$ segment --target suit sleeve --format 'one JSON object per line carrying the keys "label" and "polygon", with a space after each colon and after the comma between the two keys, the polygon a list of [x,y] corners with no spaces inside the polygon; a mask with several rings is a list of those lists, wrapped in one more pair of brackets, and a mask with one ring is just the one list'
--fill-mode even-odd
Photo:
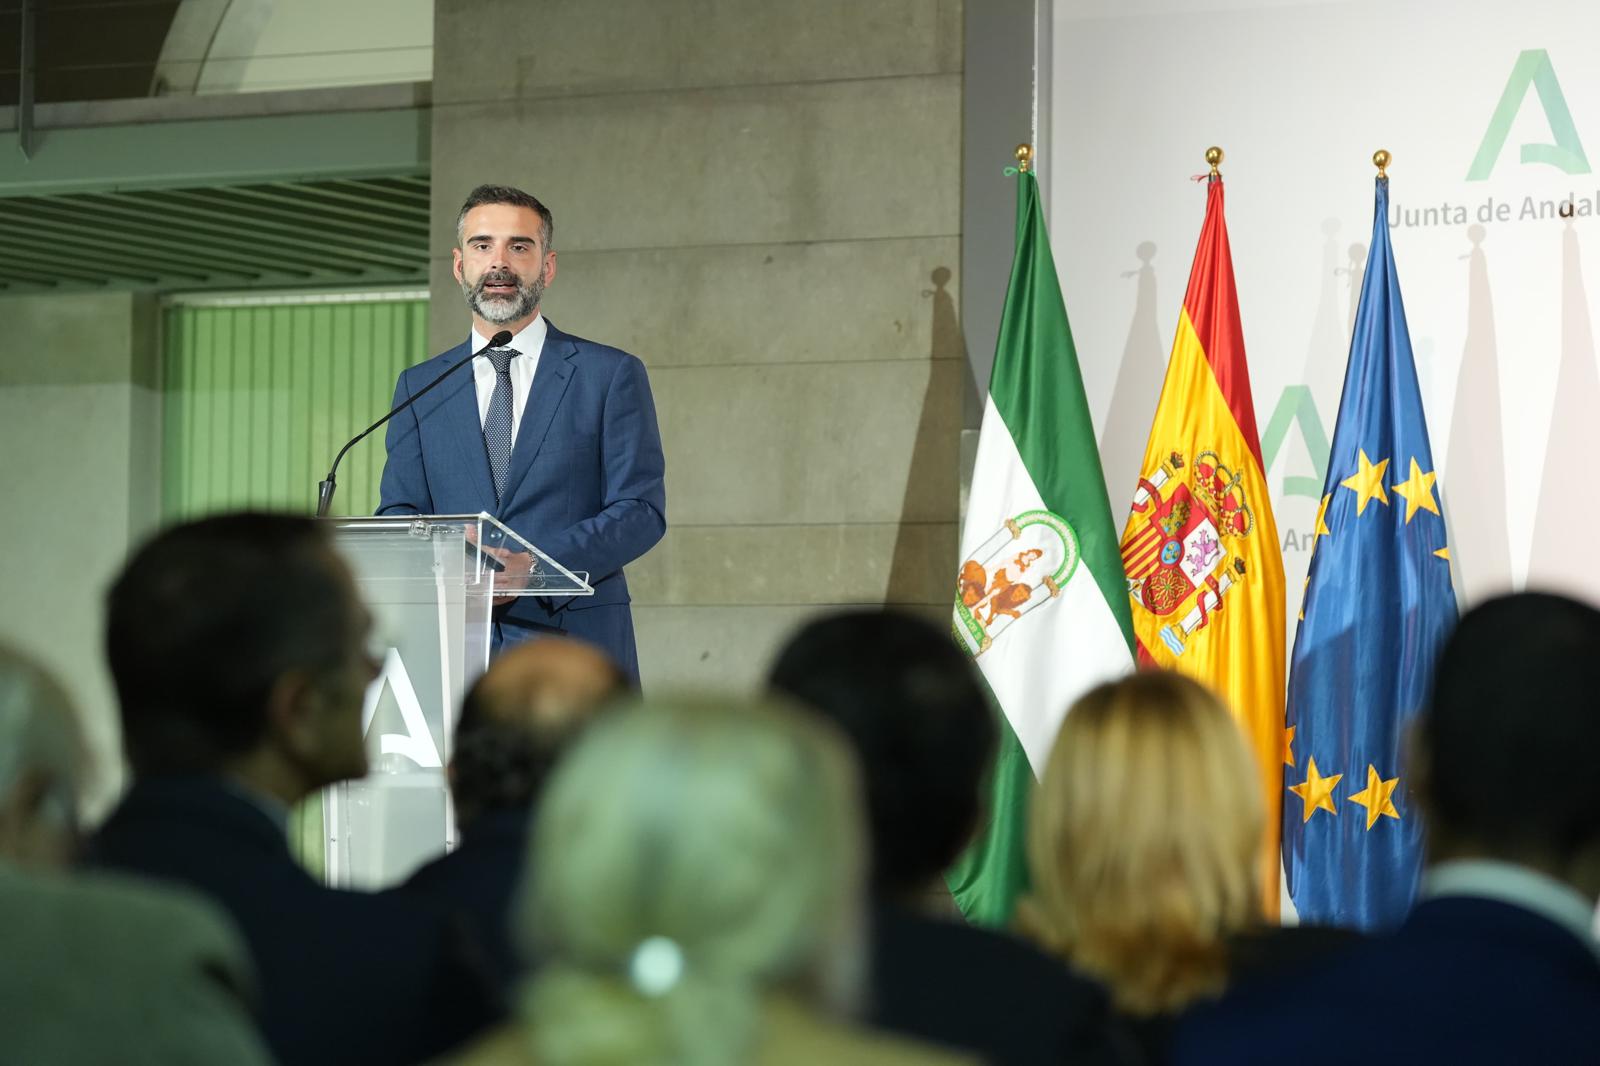
{"label": "suit sleeve", "polygon": [[643,363],[631,355],[620,360],[607,389],[601,425],[603,508],[597,515],[578,522],[540,545],[550,556],[569,569],[589,572],[591,583],[614,574],[649,550],[663,537],[666,527],[665,513],[664,458],[652,395]]}
{"label": "suit sleeve", "polygon": [[[390,420],[387,426],[385,441],[387,456],[380,483],[380,501],[376,515],[431,514],[435,511],[423,464],[420,432],[416,411],[418,406],[414,405]],[[397,406],[411,397],[403,372],[398,378],[392,407]]]}

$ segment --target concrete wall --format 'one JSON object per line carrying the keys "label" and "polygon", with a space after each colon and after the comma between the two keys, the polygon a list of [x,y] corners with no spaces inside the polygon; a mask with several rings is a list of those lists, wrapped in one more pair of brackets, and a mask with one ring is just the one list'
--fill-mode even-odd
{"label": "concrete wall", "polygon": [[636,352],[649,366],[668,458],[669,536],[630,572],[646,684],[745,684],[760,676],[775,646],[799,621],[827,605],[890,602],[944,615],[956,553],[959,446],[966,365],[957,314],[961,252],[962,0],[817,0],[801,5],[749,0],[437,0],[435,13],[433,342],[437,351],[464,337],[468,322],[448,269],[455,213],[467,190],[481,181],[505,181],[534,191],[555,213],[560,272],[544,306],[561,328]]}
{"label": "concrete wall", "polygon": [[92,809],[109,802],[120,780],[114,705],[100,647],[103,593],[131,544],[155,526],[159,513],[159,408],[156,306],[152,297],[119,294],[0,298],[0,450],[8,518],[0,527],[0,582],[5,610],[0,611],[0,640],[32,653],[57,672],[84,711],[95,770],[87,791]]}

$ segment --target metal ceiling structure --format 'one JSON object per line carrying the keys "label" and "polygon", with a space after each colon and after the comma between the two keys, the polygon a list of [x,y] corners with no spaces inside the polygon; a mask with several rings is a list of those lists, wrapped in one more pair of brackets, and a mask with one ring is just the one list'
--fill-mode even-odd
{"label": "metal ceiling structure", "polygon": [[430,181],[424,176],[146,189],[0,198],[0,295],[113,289],[188,290],[413,283],[426,280]]}
{"label": "metal ceiling structure", "polygon": [[[0,133],[0,295],[113,290],[177,291],[380,286],[426,282],[428,257],[430,119],[426,85],[391,85],[356,89],[39,105],[32,153],[18,152],[18,133]],[[7,110],[0,107],[0,130],[6,130]]]}

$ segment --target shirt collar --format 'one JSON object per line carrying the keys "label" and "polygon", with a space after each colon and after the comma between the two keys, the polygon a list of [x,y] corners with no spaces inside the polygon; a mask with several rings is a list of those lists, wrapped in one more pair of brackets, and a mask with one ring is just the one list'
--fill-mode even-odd
{"label": "shirt collar", "polygon": [[1523,866],[1491,860],[1454,860],[1433,866],[1423,875],[1422,890],[1423,898],[1462,897],[1489,899],[1515,906],[1543,917],[1573,933],[1593,951],[1600,955],[1600,944],[1595,935],[1596,908],[1594,902],[1564,883]]}
{"label": "shirt collar", "polygon": [[[547,332],[547,323],[540,311],[530,322],[515,334],[507,346],[521,354],[535,356],[541,352]],[[480,333],[475,326],[470,330],[468,343],[475,356],[488,345],[490,338]]]}

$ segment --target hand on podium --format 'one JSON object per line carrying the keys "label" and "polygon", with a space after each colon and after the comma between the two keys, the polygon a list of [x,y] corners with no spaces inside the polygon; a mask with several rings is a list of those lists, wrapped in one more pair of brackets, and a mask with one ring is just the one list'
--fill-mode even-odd
{"label": "hand on podium", "polygon": [[[527,589],[533,564],[533,557],[530,553],[512,548],[486,546],[479,543],[477,527],[469,525],[465,530],[466,541],[476,546],[478,550],[499,564],[499,568],[491,571],[491,578],[496,588]],[[497,606],[512,602],[517,597],[510,595],[494,595],[491,602]]]}

